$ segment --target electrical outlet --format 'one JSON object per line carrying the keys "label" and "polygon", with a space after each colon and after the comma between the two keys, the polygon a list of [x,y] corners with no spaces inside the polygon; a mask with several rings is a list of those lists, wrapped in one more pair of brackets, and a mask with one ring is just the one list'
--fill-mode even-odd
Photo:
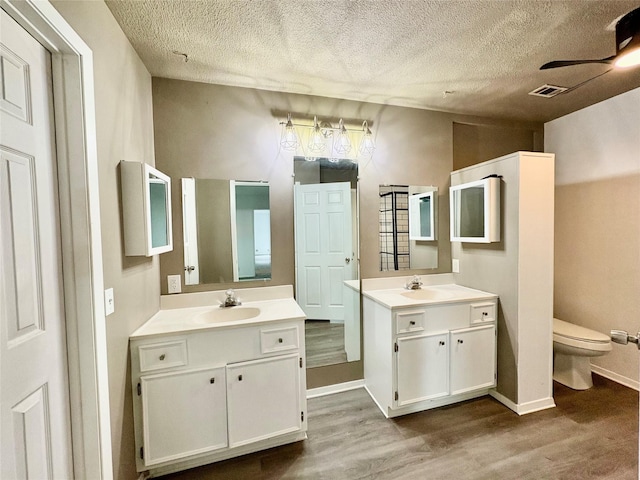
{"label": "electrical outlet", "polygon": [[170,294],[177,293],[181,293],[181,275],[168,275],[167,280],[168,278],[168,293]]}
{"label": "electrical outlet", "polygon": [[452,259],[452,272],[455,273],[460,273],[460,270],[459,259]]}
{"label": "electrical outlet", "polygon": [[105,316],[107,316],[115,312],[114,293],[113,288],[110,288],[105,290],[104,294],[105,306]]}

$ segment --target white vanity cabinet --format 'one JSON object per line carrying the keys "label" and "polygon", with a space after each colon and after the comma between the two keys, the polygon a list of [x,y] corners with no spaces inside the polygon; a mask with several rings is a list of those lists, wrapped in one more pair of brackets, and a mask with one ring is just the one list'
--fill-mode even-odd
{"label": "white vanity cabinet", "polygon": [[137,471],[147,471],[152,476],[168,473],[299,440],[306,438],[306,383],[304,359],[304,320],[300,319],[251,325],[209,328],[164,335],[134,335],[130,337]]}
{"label": "white vanity cabinet", "polygon": [[143,441],[139,455],[147,467],[195,455],[213,451],[227,447],[227,416],[225,371],[223,367],[170,372],[140,376],[138,393],[143,417],[141,422]]}
{"label": "white vanity cabinet", "polygon": [[497,297],[491,296],[487,298],[412,306],[390,307],[377,302],[365,294],[363,301],[364,323],[364,361],[365,387],[385,416],[392,417],[436,407],[487,394],[490,388],[496,386],[496,325]]}

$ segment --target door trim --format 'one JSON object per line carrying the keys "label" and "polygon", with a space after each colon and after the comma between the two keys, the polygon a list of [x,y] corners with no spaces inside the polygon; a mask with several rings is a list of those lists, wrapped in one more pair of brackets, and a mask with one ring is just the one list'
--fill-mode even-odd
{"label": "door trim", "polygon": [[51,53],[53,83],[62,255],[71,412],[74,478],[113,479],[107,364],[106,332],[103,297],[103,274],[100,218],[92,51],[51,4],[44,0],[0,0],[0,6]]}

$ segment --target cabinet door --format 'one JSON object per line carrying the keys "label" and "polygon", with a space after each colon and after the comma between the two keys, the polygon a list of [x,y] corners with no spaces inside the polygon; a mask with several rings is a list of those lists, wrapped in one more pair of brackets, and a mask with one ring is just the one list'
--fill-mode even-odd
{"label": "cabinet door", "polygon": [[495,386],[496,348],[495,325],[486,325],[486,326],[456,330],[451,332],[451,391],[452,395],[483,388]]}
{"label": "cabinet door", "polygon": [[293,354],[227,365],[227,380],[229,439],[229,447],[235,447],[283,434],[301,430],[300,383],[300,374],[299,355]]}
{"label": "cabinet door", "polygon": [[227,446],[226,396],[225,367],[220,367],[143,376],[140,378],[143,425],[143,457],[146,467],[194,455],[216,450]]}
{"label": "cabinet door", "polygon": [[431,334],[401,338],[397,340],[398,347],[397,356],[397,405],[400,406],[424,400],[431,399],[448,395],[449,386],[448,379],[449,369],[448,365],[449,357],[448,333]]}

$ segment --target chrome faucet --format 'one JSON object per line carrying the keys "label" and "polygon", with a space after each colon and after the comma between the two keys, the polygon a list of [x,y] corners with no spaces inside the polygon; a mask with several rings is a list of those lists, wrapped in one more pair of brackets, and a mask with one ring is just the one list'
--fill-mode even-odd
{"label": "chrome faucet", "polygon": [[226,297],[224,303],[221,303],[220,307],[223,308],[237,306],[241,305],[241,301],[237,298],[235,293],[233,289],[230,289],[225,292],[226,293]]}
{"label": "chrome faucet", "polygon": [[409,281],[405,284],[405,288],[409,290],[415,290],[420,289],[423,284],[421,281],[420,277],[416,275]]}

